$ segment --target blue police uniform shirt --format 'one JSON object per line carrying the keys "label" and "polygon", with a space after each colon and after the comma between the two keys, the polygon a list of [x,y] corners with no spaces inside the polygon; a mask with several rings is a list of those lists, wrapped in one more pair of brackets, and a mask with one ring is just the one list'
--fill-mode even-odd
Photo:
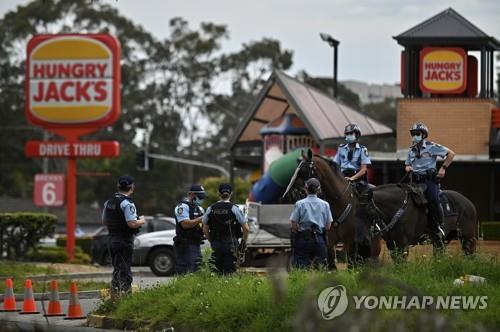
{"label": "blue police uniform shirt", "polygon": [[[138,220],[137,212],[135,204],[126,199],[121,202],[120,207],[124,214],[126,222],[130,222]],[[106,205],[108,202],[107,200],[104,204],[104,207],[102,215],[102,220],[104,220],[104,216]]]}
{"label": "blue police uniform shirt", "polygon": [[[182,202],[181,203],[177,205],[178,206],[174,209],[174,213],[179,223],[180,222],[187,220],[190,220],[189,211],[189,207],[186,203]],[[203,215],[204,212],[204,210],[200,205],[199,207],[200,211]]]}
{"label": "blue police uniform shirt", "polygon": [[437,144],[433,142],[424,140],[420,148],[420,158],[417,158],[417,147],[415,146],[410,147],[406,161],[404,165],[410,165],[412,168],[414,173],[420,174],[424,174],[429,170],[436,170],[436,165],[437,157],[443,158],[448,154],[449,149],[441,145]]}
{"label": "blue police uniform shirt", "polygon": [[310,229],[315,223],[322,231],[330,223],[333,221],[329,203],[319,198],[314,194],[310,194],[305,198],[295,203],[295,207],[290,217],[290,220],[298,223],[299,232]]}
{"label": "blue police uniform shirt", "polygon": [[333,161],[339,165],[342,172],[349,169],[358,172],[362,165],[371,165],[371,161],[368,155],[368,151],[366,147],[357,143],[354,147],[351,160],[348,159],[348,154],[350,149],[348,144],[341,144],[338,149]]}
{"label": "blue police uniform shirt", "polygon": [[180,222],[187,220],[190,220],[189,213],[189,206],[185,203],[180,203],[175,209],[175,211],[174,211],[176,219]]}
{"label": "blue police uniform shirt", "polygon": [[[235,205],[233,205],[231,209],[231,210],[236,217],[236,219],[240,225],[247,223],[247,221],[242,211]],[[211,211],[211,207],[212,206],[208,207],[206,212],[203,216],[202,221],[203,224],[208,224],[208,221],[209,215]],[[223,201],[218,201],[221,202]]]}

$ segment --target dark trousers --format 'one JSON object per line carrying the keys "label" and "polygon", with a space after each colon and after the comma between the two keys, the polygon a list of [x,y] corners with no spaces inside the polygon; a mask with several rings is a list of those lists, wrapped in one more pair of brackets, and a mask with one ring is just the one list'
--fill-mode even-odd
{"label": "dark trousers", "polygon": [[176,258],[176,274],[183,274],[195,272],[199,269],[201,262],[202,257],[199,243],[189,242],[187,241],[182,243],[174,245],[174,249]]}
{"label": "dark trousers", "polygon": [[215,266],[218,273],[225,274],[232,273],[236,271],[236,252],[238,247],[238,243],[236,239],[227,239],[223,240],[215,240],[211,242],[212,251],[212,262]]}
{"label": "dark trousers", "polygon": [[112,291],[118,293],[130,293],[132,281],[133,280],[131,268],[133,248],[133,236],[110,234],[108,238],[109,249],[113,268],[112,279],[111,283]]}
{"label": "dark trousers", "polygon": [[303,268],[307,268],[312,266],[323,267],[327,267],[327,259],[328,255],[327,251],[327,247],[324,235],[316,234],[318,235],[305,236],[295,235],[294,243],[293,248],[293,263],[294,267]]}
{"label": "dark trousers", "polygon": [[442,220],[441,213],[439,204],[439,185],[434,181],[429,179],[425,180],[426,188],[425,194],[428,201],[429,207],[429,212],[432,219],[434,223],[438,224],[442,224]]}

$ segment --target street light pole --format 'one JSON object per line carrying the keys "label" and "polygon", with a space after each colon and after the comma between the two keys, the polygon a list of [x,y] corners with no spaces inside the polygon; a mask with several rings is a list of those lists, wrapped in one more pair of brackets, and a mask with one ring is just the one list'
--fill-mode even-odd
{"label": "street light pole", "polygon": [[340,42],[332,37],[331,35],[324,33],[320,33],[320,36],[322,40],[326,42],[329,46],[333,48],[334,52],[333,53],[333,98],[337,98],[338,93],[337,86],[337,78],[338,50],[338,46]]}

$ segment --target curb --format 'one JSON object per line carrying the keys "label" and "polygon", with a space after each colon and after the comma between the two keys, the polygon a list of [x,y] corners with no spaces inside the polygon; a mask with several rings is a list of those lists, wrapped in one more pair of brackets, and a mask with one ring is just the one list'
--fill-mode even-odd
{"label": "curb", "polygon": [[56,323],[59,321],[54,321],[49,324],[45,322],[26,321],[22,321],[6,319],[0,319],[0,322],[3,329],[1,330],[12,331],[24,331],[26,332],[31,331],[38,332],[42,331],[53,332],[65,332],[76,329],[82,332],[95,332],[94,328],[83,326],[72,326],[60,325]]}
{"label": "curb", "polygon": [[[42,275],[25,277],[25,279],[30,279],[33,281],[41,281],[55,279],[61,280],[76,279],[81,279],[104,278],[110,278],[112,274],[112,270],[108,272],[82,273],[77,273],[54,275]],[[133,277],[137,278],[142,277],[156,277],[151,271],[137,271],[133,273]]]}
{"label": "curb", "polygon": [[109,317],[101,315],[89,314],[87,318],[87,322],[86,326],[94,328],[107,329],[130,330],[135,330],[141,328],[143,328],[151,323],[150,321],[142,320],[130,320],[116,319]]}

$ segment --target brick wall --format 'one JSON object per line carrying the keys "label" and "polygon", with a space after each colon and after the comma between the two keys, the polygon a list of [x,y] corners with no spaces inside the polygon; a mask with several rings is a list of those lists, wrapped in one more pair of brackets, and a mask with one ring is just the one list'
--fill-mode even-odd
{"label": "brick wall", "polygon": [[470,155],[489,155],[489,141],[491,125],[491,110],[496,106],[491,99],[443,99],[399,99],[397,105],[397,150],[407,150],[411,143],[409,131],[414,122],[423,121],[429,128],[429,139],[450,148],[457,154]]}

